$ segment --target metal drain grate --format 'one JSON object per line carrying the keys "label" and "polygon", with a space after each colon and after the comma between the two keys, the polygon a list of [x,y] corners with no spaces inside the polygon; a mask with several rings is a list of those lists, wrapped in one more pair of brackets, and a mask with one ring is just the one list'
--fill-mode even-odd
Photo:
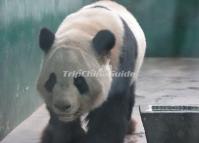
{"label": "metal drain grate", "polygon": [[197,106],[151,106],[153,112],[154,111],[197,111],[195,112],[199,111],[199,107]]}

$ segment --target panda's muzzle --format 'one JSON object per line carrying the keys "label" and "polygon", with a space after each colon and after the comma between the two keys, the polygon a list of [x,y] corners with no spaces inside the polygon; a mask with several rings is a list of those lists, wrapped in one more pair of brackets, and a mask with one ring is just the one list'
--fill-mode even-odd
{"label": "panda's muzzle", "polygon": [[63,113],[65,112],[59,113],[57,113],[57,115],[60,121],[67,122],[69,122],[75,120],[75,119],[80,117],[82,114],[81,115],[81,111],[79,108],[76,112],[72,113],[65,113],[67,112]]}

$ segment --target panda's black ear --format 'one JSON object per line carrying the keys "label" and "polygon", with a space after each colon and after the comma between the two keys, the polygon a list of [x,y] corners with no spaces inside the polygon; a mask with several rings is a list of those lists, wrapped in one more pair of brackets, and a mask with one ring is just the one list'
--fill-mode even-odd
{"label": "panda's black ear", "polygon": [[55,37],[54,33],[50,31],[50,30],[46,28],[42,28],[40,31],[39,40],[39,45],[42,50],[46,53],[48,52],[52,45],[55,39]]}
{"label": "panda's black ear", "polygon": [[110,50],[114,47],[115,43],[116,39],[115,41],[115,37],[114,35],[111,31],[107,30],[102,30],[98,32],[93,39],[93,46],[95,50],[98,54],[103,56],[109,54]]}

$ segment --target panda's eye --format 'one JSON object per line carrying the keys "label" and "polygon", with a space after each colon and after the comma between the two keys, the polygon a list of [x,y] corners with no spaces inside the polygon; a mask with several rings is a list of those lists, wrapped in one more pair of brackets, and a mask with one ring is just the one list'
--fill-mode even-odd
{"label": "panda's eye", "polygon": [[77,88],[80,93],[80,94],[84,94],[88,92],[89,90],[88,84],[87,83],[84,77],[83,77],[79,75],[80,76],[75,77],[74,80],[74,84]]}
{"label": "panda's eye", "polygon": [[55,73],[51,73],[48,80],[46,81],[45,85],[44,85],[47,91],[52,92],[54,85],[55,87],[56,81],[56,77]]}

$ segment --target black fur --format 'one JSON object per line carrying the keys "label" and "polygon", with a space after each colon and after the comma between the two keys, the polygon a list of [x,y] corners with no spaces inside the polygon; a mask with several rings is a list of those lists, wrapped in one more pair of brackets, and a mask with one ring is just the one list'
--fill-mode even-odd
{"label": "black fur", "polygon": [[80,121],[79,119],[72,122],[64,123],[66,122],[61,122],[53,112],[48,108],[50,115],[50,119],[48,124],[44,131],[41,139],[41,143],[81,143],[83,136],[85,136],[85,133],[83,129],[81,128]]}
{"label": "black fur", "polygon": [[55,73],[51,73],[48,80],[46,81],[45,85],[44,85],[46,89],[48,92],[52,92],[53,88],[57,81]]}
{"label": "black fur", "polygon": [[91,8],[102,8],[108,10],[111,10],[106,7],[99,5],[97,5]]}
{"label": "black fur", "polygon": [[135,83],[133,83],[129,88],[128,92],[129,102],[129,111],[128,116],[127,116],[130,121],[131,118],[132,110],[135,103]]}
{"label": "black fur", "polygon": [[50,31],[50,30],[46,28],[42,28],[40,32],[39,39],[39,45],[42,50],[46,53],[49,51],[55,39],[55,37],[54,33]]}
{"label": "black fur", "polygon": [[77,88],[81,95],[82,94],[88,93],[89,89],[88,85],[84,77],[79,75],[80,76],[75,77],[74,80],[74,84]]}
{"label": "black fur", "polygon": [[97,53],[98,54],[101,56],[105,56],[109,54],[111,49],[114,47],[115,43],[115,37],[113,33],[111,31],[107,30],[103,30],[99,31],[96,35],[93,40],[93,46],[95,50]]}

